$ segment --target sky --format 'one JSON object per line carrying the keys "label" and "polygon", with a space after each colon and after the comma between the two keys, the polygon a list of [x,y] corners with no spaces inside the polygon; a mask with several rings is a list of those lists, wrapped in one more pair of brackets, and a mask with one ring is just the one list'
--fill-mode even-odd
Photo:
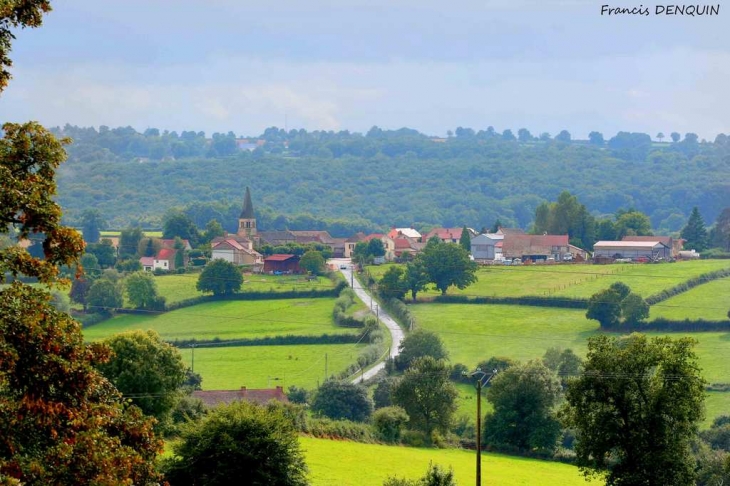
{"label": "sky", "polygon": [[[46,125],[131,126],[140,131],[150,127],[179,131],[233,132],[240,136],[258,135],[271,126],[312,130],[345,130],[364,132],[376,125],[385,129],[412,128],[431,135],[443,135],[459,126],[480,130],[492,125],[496,130],[527,128],[534,134],[567,130],[576,138],[584,138],[595,129],[608,138],[621,131],[650,133],[693,132],[711,141],[719,133],[730,133],[730,35],[730,4],[720,4],[720,15],[699,17],[655,15],[656,4],[558,0],[367,0],[278,0],[266,3],[241,0],[167,0],[66,0],[51,2],[54,8],[39,29],[18,30],[12,53],[14,79],[0,97],[0,121],[37,120]],[[651,15],[601,15],[601,6],[649,8]]]}

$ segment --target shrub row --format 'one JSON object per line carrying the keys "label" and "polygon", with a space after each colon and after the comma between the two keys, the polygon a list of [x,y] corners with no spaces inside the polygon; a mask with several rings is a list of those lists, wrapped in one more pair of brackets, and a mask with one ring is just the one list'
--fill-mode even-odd
{"label": "shrub row", "polygon": [[588,299],[581,298],[550,296],[551,297],[532,296],[510,297],[493,297],[488,296],[478,297],[472,297],[461,295],[440,295],[432,299],[432,301],[442,303],[482,304],[526,305],[530,306],[551,307],[581,309],[587,309],[588,305]]}
{"label": "shrub row", "polygon": [[334,420],[327,418],[308,418],[301,428],[301,432],[318,438],[337,439],[345,439],[365,443],[380,443],[373,428],[370,424],[355,422],[344,420]]}
{"label": "shrub row", "polygon": [[222,339],[216,338],[209,340],[201,340],[193,339],[168,341],[171,345],[181,348],[191,347],[193,345],[196,347],[232,347],[255,346],[288,345],[305,345],[328,344],[350,344],[359,342],[362,336],[355,334],[326,334],[310,336],[293,335],[269,336],[261,338]]}
{"label": "shrub row", "polygon": [[650,305],[654,305],[676,295],[687,291],[699,285],[721,278],[730,277],[730,268],[723,269],[706,273],[688,280],[654,295],[648,297],[644,300]]}
{"label": "shrub row", "polygon": [[415,319],[407,305],[403,301],[394,298],[383,302],[383,308],[405,329],[409,329],[411,323],[415,323]]}
{"label": "shrub row", "polygon": [[345,379],[353,375],[368,366],[378,361],[378,360],[384,352],[384,347],[382,341],[380,342],[375,342],[364,348],[357,358],[357,362],[352,364],[335,377],[337,379]]}
{"label": "shrub row", "polygon": [[713,248],[702,252],[700,258],[703,259],[730,259],[730,251],[726,251],[720,248]]}
{"label": "shrub row", "polygon": [[337,326],[353,328],[361,328],[365,325],[364,321],[348,315],[346,313],[349,308],[355,304],[355,293],[351,288],[347,287],[342,290],[335,302],[335,305],[333,311],[333,318]]}
{"label": "shrub row", "polygon": [[651,321],[634,323],[624,323],[618,326],[611,328],[602,328],[607,331],[628,332],[660,331],[665,332],[722,332],[730,330],[730,320],[718,321],[714,321],[702,319],[692,320],[688,319],[682,320],[674,320],[663,318],[657,318]]}
{"label": "shrub row", "polygon": [[98,313],[85,313],[87,314],[80,313],[78,314],[74,313],[72,317],[81,323],[83,328],[87,328],[100,323],[112,317],[111,313],[100,312]]}

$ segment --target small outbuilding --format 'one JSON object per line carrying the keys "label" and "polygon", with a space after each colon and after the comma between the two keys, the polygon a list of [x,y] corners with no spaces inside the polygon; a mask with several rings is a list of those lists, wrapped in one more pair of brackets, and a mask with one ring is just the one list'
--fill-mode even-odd
{"label": "small outbuilding", "polygon": [[264,273],[300,273],[301,271],[299,265],[300,256],[292,254],[277,254],[264,258]]}
{"label": "small outbuilding", "polygon": [[655,240],[656,241],[600,241],[594,244],[594,259],[598,258],[629,259],[636,260],[634,259],[646,258],[652,260],[672,258],[672,249],[663,243]]}

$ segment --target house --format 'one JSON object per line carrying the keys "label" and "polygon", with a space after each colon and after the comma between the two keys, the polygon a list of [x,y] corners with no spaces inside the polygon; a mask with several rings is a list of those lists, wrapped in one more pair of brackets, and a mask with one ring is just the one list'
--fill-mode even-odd
{"label": "house", "polygon": [[175,269],[175,258],[177,250],[170,248],[163,248],[153,257],[143,257],[139,259],[140,263],[145,271],[153,271],[158,270],[171,271]]}
{"label": "house", "polygon": [[[471,239],[471,254],[475,261],[487,261],[496,259],[498,253],[501,254],[501,246],[504,234],[488,233],[484,234],[481,234]],[[499,243],[499,251],[497,251],[497,246]]]}
{"label": "house", "polygon": [[676,259],[679,255],[679,252],[683,249],[684,239],[679,238],[675,239],[668,236],[624,236],[621,241],[646,242],[657,241],[670,248],[672,257]]}
{"label": "house", "polygon": [[502,250],[504,258],[511,259],[517,258],[534,261],[552,258],[556,261],[562,261],[565,254],[569,253],[569,238],[567,234],[563,235],[532,235],[521,233],[506,232],[504,235]]}
{"label": "house", "polygon": [[652,260],[662,258],[666,259],[671,257],[671,248],[656,239],[652,241],[600,241],[594,244],[594,249],[593,258],[635,259],[646,258]]}
{"label": "house", "polygon": [[410,238],[404,237],[399,237],[392,240],[393,242],[393,252],[394,258],[402,258],[406,254],[410,254],[411,257],[419,252],[425,247],[424,243],[417,242]]}
{"label": "house", "polygon": [[365,240],[366,236],[363,232],[359,232],[345,240],[344,257],[347,258],[351,258],[356,245],[361,241]]}
{"label": "house", "polygon": [[397,228],[393,227],[387,235],[389,238],[394,239],[403,237],[412,239],[416,242],[422,242],[422,235],[418,231],[413,228]]}
{"label": "house", "polygon": [[253,249],[253,245],[250,240],[236,236],[215,237],[211,242],[211,248],[212,252],[211,259],[222,259],[237,265],[246,265],[253,266],[255,271],[260,271],[264,265],[263,256]]}
{"label": "house", "polygon": [[569,245],[569,252],[573,260],[580,261],[587,261],[590,257],[590,253],[578,247],[573,245]]}
{"label": "house", "polygon": [[[163,239],[161,238],[157,240],[161,243],[161,248],[165,248],[174,249],[175,247],[175,239]],[[192,250],[189,240],[185,239],[181,239],[184,246],[183,250],[188,251]]]}
{"label": "house", "polygon": [[[435,228],[430,231],[423,237],[423,241],[428,242],[432,237],[436,236],[444,242],[451,243],[459,243],[460,239],[462,235],[463,228]],[[468,229],[470,237],[474,237],[476,233],[474,230]]]}
{"label": "house", "polygon": [[300,273],[299,261],[301,257],[291,254],[276,254],[265,258],[263,271],[266,273]]}
{"label": "house", "polygon": [[246,401],[255,403],[260,405],[264,405],[273,400],[284,403],[290,402],[280,385],[273,389],[248,389],[244,386],[239,390],[197,390],[193,391],[192,396],[201,400],[206,406],[211,408],[223,404],[227,405],[239,401]]}

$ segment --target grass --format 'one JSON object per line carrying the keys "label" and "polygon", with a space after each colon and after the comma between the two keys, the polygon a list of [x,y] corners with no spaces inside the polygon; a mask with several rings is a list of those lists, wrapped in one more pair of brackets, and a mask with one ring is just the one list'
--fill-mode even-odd
{"label": "grass", "polygon": [[[478,281],[465,289],[450,288],[447,293],[457,295],[510,297],[525,296],[547,296],[588,297],[620,280],[630,286],[633,291],[644,297],[651,295],[707,272],[729,267],[730,263],[722,260],[702,260],[661,264],[631,264],[597,265],[583,264],[561,265],[485,266],[480,267],[477,273]],[[373,277],[378,280],[392,264],[367,267]],[[418,294],[422,296],[435,296],[440,294],[434,289]]]}
{"label": "grass", "polygon": [[707,397],[705,402],[706,410],[706,416],[704,421],[702,424],[702,428],[709,428],[715,418],[721,415],[730,415],[730,392],[714,392],[707,392]]}
{"label": "grass", "polygon": [[[600,332],[598,322],[585,319],[585,311],[579,310],[502,305],[432,304],[419,304],[411,307],[419,327],[439,334],[449,352],[451,363],[462,363],[471,369],[481,360],[494,356],[504,356],[523,361],[541,357],[549,347],[572,348],[578,355],[584,355],[587,349],[587,338]],[[730,360],[726,359],[730,351],[730,333],[724,332],[698,333],[671,333],[671,337],[689,336],[699,341],[695,348],[704,377],[710,382],[730,383]],[[646,333],[652,336],[665,335],[658,333]]]}
{"label": "grass", "polygon": [[706,283],[670,298],[652,307],[651,312],[651,317],[663,317],[671,319],[691,319],[724,320],[728,319],[728,313],[730,306],[727,301],[730,295],[730,278],[723,278]]}
{"label": "grass", "polygon": [[[312,390],[325,379],[325,361],[328,375],[336,375],[356,360],[364,344],[337,344],[330,345],[253,346],[241,347],[198,348],[194,349],[194,371],[201,374],[203,379],[202,386],[203,390],[226,390],[237,389],[243,386],[250,388],[271,388],[278,386],[288,387],[294,385]],[[192,366],[193,349],[180,349],[187,366]]]}
{"label": "grass", "polygon": [[[294,275],[284,275],[280,276],[259,274],[246,274],[241,292],[256,291],[284,291],[299,290],[303,291],[315,289],[320,290],[332,289],[333,285],[327,277],[319,277],[315,280],[307,281],[304,276]],[[199,273],[189,273],[187,274],[176,274],[156,276],[155,280],[159,294],[166,297],[167,304],[205,295],[196,289]]]}
{"label": "grass", "polygon": [[154,329],[166,340],[185,339],[223,339],[252,338],[290,334],[299,335],[341,334],[356,333],[356,331],[335,326],[332,316],[334,298],[318,298],[316,299],[296,299],[253,301],[220,301],[201,304],[161,314],[153,313],[149,315],[120,315],[84,330],[84,337],[90,341],[103,339],[117,333],[135,329]]}
{"label": "grass", "polygon": [[[381,486],[384,480],[390,476],[406,477],[412,479],[422,477],[431,462],[447,468],[452,467],[459,485],[475,484],[475,452],[458,449],[427,449],[369,444],[302,437],[300,440],[310,472],[310,480],[314,486],[340,485]],[[587,484],[575,466],[560,463],[485,453],[482,457],[482,483],[492,485],[502,485],[581,486]],[[601,484],[596,481],[590,484]]]}

